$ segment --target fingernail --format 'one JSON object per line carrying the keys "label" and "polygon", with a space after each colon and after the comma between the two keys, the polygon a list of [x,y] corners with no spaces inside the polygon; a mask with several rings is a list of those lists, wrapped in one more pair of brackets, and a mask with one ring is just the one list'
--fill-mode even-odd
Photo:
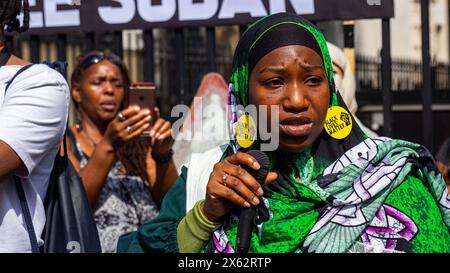
{"label": "fingernail", "polygon": [[150,136],[153,137],[155,133],[156,132],[152,130],[151,132],[150,130]]}
{"label": "fingernail", "polygon": [[252,201],[252,202],[254,205],[258,205],[260,201],[259,200],[257,197],[254,197]]}
{"label": "fingernail", "polygon": [[249,208],[251,206],[248,202],[244,202],[243,206]]}
{"label": "fingernail", "polygon": [[155,137],[155,138],[159,139],[160,135],[158,132]]}
{"label": "fingernail", "polygon": [[141,110],[140,109],[140,107],[138,106],[134,106],[134,109],[137,111]]}
{"label": "fingernail", "polygon": [[148,116],[147,119],[149,121],[151,121],[151,116]]}
{"label": "fingernail", "polygon": [[260,164],[258,162],[254,162],[253,165],[253,166],[255,169],[259,169],[260,168]]}
{"label": "fingernail", "polygon": [[262,196],[264,192],[263,192],[262,188],[259,188],[257,192],[258,197],[259,196]]}
{"label": "fingernail", "polygon": [[142,127],[147,128],[151,125],[147,123],[148,124],[146,124]]}
{"label": "fingernail", "polygon": [[150,110],[146,109],[145,111],[144,109],[144,114],[147,115],[149,115],[151,113]]}

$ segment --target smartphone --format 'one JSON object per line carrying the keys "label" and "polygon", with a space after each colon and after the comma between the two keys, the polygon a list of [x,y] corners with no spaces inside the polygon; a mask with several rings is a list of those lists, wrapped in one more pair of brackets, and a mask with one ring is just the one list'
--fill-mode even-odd
{"label": "smartphone", "polygon": [[[155,84],[151,82],[135,82],[130,84],[128,99],[128,106],[136,105],[143,109],[148,108],[151,112],[152,117],[156,116],[154,111],[155,103],[155,93],[157,92]],[[149,132],[151,128],[151,126],[145,130],[141,136],[149,136]],[[154,119],[153,118],[150,125],[154,125],[153,124]]]}

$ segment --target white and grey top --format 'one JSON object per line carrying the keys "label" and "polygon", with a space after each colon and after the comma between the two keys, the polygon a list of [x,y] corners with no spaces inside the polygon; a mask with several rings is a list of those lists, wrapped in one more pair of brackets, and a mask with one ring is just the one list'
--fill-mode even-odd
{"label": "white and grey top", "polygon": [[[157,216],[159,213],[158,207],[152,198],[148,182],[143,180],[138,176],[121,174],[119,170],[122,165],[121,161],[117,161],[109,172],[107,178],[94,207],[94,217],[99,235],[102,251],[105,253],[115,253],[119,237],[127,232],[136,231],[144,222]],[[77,145],[77,153],[81,156],[80,167],[82,168],[87,164],[88,158],[82,151],[78,142]]]}

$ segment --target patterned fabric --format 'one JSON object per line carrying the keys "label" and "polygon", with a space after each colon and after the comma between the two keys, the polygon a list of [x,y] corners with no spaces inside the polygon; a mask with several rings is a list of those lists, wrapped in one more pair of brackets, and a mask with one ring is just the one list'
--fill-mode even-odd
{"label": "patterned fabric", "polygon": [[[450,241],[448,229],[450,225],[448,202],[448,193],[429,153],[424,147],[408,142],[384,138],[370,139],[364,134],[357,124],[353,122],[353,128],[349,136],[342,140],[332,139],[324,131],[308,150],[301,153],[268,152],[271,163],[270,170],[279,172],[279,180],[265,189],[265,197],[273,216],[268,222],[262,224],[253,235],[249,252],[347,252],[359,241],[369,249],[380,248],[393,251],[418,234],[417,228],[426,218],[418,219],[419,223],[414,223],[410,215],[406,215],[397,209],[384,203],[395,188],[417,175],[422,184],[431,194],[426,195],[427,202],[431,204],[439,204],[438,212],[434,215],[436,223],[443,223],[444,237],[440,239]],[[231,133],[234,124],[242,113],[237,110],[239,105],[248,106],[248,87],[249,77],[248,64],[250,51],[269,30],[276,31],[276,27],[285,24],[292,24],[306,29],[313,35],[322,52],[323,67],[328,78],[330,93],[330,106],[339,106],[349,111],[334,84],[331,61],[324,36],[317,28],[308,21],[298,16],[284,13],[280,13],[262,18],[250,26],[244,33],[240,40],[235,53],[229,91],[229,123]],[[216,252],[232,252],[235,246],[238,221],[237,212],[224,223],[222,228],[215,232],[210,243],[205,250]],[[222,159],[242,149],[234,139]],[[412,189],[413,196],[419,194],[419,190]],[[252,148],[257,150],[259,145],[257,140]],[[418,204],[412,203],[406,207],[415,208]],[[404,198],[400,196],[394,202],[400,202]],[[449,247],[441,249],[450,251]]]}
{"label": "patterned fabric", "polygon": [[[111,253],[116,252],[117,243],[120,236],[125,233],[137,230],[144,222],[157,216],[159,212],[157,206],[151,196],[149,187],[146,181],[144,181],[138,176],[124,175],[119,172],[122,165],[118,160],[110,171],[94,208],[94,218],[96,223],[102,249],[102,252]],[[78,142],[77,147],[78,152],[81,156],[80,167],[82,168],[87,164],[88,158],[82,151]]]}
{"label": "patterned fabric", "polygon": [[[419,145],[403,141],[386,138],[368,139],[350,150],[328,167],[319,176],[303,175],[304,179],[294,182],[286,176],[266,189],[265,197],[273,216],[268,222],[264,223],[252,237],[250,252],[392,252],[411,251],[426,252],[433,248],[429,246],[442,244],[436,251],[450,252],[450,197],[441,176],[434,166],[433,160],[427,150]],[[232,215],[228,222],[219,230],[214,233],[210,247],[213,252],[234,252],[235,247],[238,219],[236,215]],[[417,168],[416,173],[423,178],[417,183],[407,183],[409,174],[413,168]],[[427,218],[434,222],[435,228],[441,228],[441,232],[425,232],[430,229]],[[428,244],[411,250],[410,242],[414,239],[421,242],[414,242],[418,246],[422,241]],[[409,190],[408,198],[398,194],[389,195],[396,190]],[[426,206],[432,204],[424,216],[417,206]],[[417,194],[421,186],[428,191],[419,198]],[[306,162],[303,166],[306,171],[313,169]],[[420,231],[427,235],[422,238],[417,238]],[[400,210],[408,211],[409,216]],[[398,200],[406,200],[410,202],[402,202]]]}

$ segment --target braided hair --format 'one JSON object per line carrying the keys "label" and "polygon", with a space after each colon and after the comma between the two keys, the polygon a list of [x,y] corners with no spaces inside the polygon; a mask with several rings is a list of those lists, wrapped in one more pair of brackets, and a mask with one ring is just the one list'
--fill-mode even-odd
{"label": "braided hair", "polygon": [[[29,27],[30,15],[30,11],[29,4],[28,0],[0,0],[0,24],[1,30],[4,30],[6,25],[6,30],[9,32],[17,31],[19,33],[27,31]],[[24,15],[23,21],[21,26],[19,18],[17,18],[21,11],[23,11]]]}

